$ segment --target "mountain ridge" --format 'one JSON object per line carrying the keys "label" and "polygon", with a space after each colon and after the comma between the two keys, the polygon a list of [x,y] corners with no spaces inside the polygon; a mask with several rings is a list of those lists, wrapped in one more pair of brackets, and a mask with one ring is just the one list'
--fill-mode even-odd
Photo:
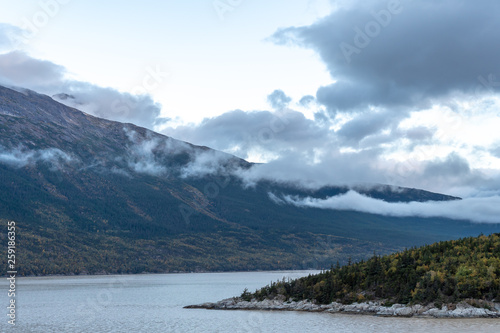
{"label": "mountain ridge", "polygon": [[[409,246],[450,238],[497,231],[499,227],[445,219],[395,218],[349,211],[332,211],[276,205],[267,194],[271,192],[322,197],[344,194],[350,188],[330,186],[314,191],[301,188],[295,184],[284,184],[262,181],[248,188],[231,171],[251,168],[254,164],[228,154],[177,140],[131,124],[125,124],[95,117],[64,105],[47,96],[30,91],[23,93],[0,86],[0,218],[17,221],[21,231],[20,244],[25,250],[20,271],[27,275],[40,274],[74,274],[104,272],[159,272],[205,270],[285,269],[328,267],[332,260],[363,259],[370,255],[374,249],[386,253]],[[382,186],[357,190],[369,196],[395,202],[403,201],[454,200],[459,198],[419,190]],[[103,255],[109,259],[100,262],[91,258]],[[52,263],[57,256],[65,265]],[[137,255],[144,256],[139,262],[133,259]],[[72,253],[66,259],[63,253]]]}

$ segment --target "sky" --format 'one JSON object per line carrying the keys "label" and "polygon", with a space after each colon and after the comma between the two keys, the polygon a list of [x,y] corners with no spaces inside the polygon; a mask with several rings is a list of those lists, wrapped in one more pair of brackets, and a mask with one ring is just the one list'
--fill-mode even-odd
{"label": "sky", "polygon": [[[372,183],[412,187],[493,203],[500,195],[500,8],[498,0],[358,0],[261,0],[123,1],[44,0],[15,2],[0,0],[0,84],[27,88],[53,96],[59,101],[100,117],[137,124],[177,139],[214,148],[260,164],[244,177],[249,181],[263,179],[298,182],[310,188],[329,184]],[[310,205],[328,205],[308,200]]]}

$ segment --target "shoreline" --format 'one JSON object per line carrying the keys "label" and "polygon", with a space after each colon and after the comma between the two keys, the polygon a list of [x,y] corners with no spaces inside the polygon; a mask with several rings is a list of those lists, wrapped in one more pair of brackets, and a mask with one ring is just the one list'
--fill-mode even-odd
{"label": "shoreline", "polygon": [[[80,277],[103,276],[128,276],[151,275],[166,275],[189,274],[212,274],[235,273],[294,273],[307,272],[311,274],[316,274],[322,271],[321,269],[300,269],[296,270],[292,269],[288,269],[284,270],[252,270],[216,271],[183,271],[161,272],[150,272],[128,273],[113,273],[105,272],[93,273],[71,274],[56,274],[34,275],[18,275],[18,278],[35,278],[58,277]],[[6,274],[2,274],[0,278],[5,278],[10,276]]]}
{"label": "shoreline", "polygon": [[293,311],[314,312],[337,313],[367,315],[391,317],[411,317],[434,318],[500,318],[500,303],[488,302],[490,309],[474,306],[464,301],[454,304],[443,304],[441,309],[429,304],[424,306],[419,304],[413,305],[393,304],[391,307],[383,306],[381,301],[373,301],[361,303],[354,303],[346,305],[334,302],[329,304],[317,304],[307,301],[285,301],[276,299],[259,301],[255,300],[249,301],[245,301],[238,297],[221,300],[215,303],[207,303],[185,306],[185,309],[231,310],[250,310],[273,311]]}

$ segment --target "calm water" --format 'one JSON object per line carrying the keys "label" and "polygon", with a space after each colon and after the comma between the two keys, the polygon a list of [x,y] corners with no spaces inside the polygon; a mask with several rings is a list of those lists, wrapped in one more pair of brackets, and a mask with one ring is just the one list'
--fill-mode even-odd
{"label": "calm water", "polygon": [[214,301],[240,294],[245,287],[252,291],[272,281],[286,277],[296,278],[311,272],[289,272],[211,273],[155,275],[63,277],[31,278],[17,278],[17,315],[16,328],[7,324],[7,286],[4,281],[0,284],[4,313],[0,328],[2,332],[189,332],[385,332],[500,332],[500,320],[495,319],[487,320],[470,319],[464,320],[446,320],[393,318],[317,313],[251,311],[219,311],[183,309],[185,305]]}

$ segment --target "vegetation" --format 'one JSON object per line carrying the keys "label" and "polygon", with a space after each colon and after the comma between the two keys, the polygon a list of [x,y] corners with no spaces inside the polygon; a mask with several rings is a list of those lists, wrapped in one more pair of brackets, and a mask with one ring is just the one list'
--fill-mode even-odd
{"label": "vegetation", "polygon": [[394,303],[411,303],[426,304],[433,303],[438,306],[444,303],[453,303],[467,299],[477,299],[489,301],[500,301],[500,233],[487,236],[471,237],[458,240],[446,241],[407,250],[392,255],[382,256],[374,255],[371,259],[354,264],[350,263],[342,267],[339,265],[321,273],[291,281],[278,281],[252,293],[245,291],[241,296],[247,300],[254,298],[261,300],[278,296],[285,299],[302,300],[310,300],[322,304],[328,304],[335,301],[346,304],[371,300],[386,300],[387,305]]}
{"label": "vegetation", "polygon": [[[309,233],[285,234],[240,230],[222,230],[218,232],[196,232],[171,235],[160,234],[155,237],[138,237],[126,232],[100,230],[93,233],[72,228],[60,226],[58,221],[54,221],[53,226],[38,226],[16,221],[16,268],[19,276],[99,274],[131,274],[148,272],[156,273],[208,271],[230,271],[303,269],[321,267],[328,267],[332,256],[361,258],[375,244],[340,237],[330,238]],[[0,219],[0,248],[2,253],[7,253],[7,220]],[[0,257],[0,266],[7,272],[7,255]]]}
{"label": "vegetation", "polygon": [[[192,180],[163,179],[137,174],[125,181],[122,176],[90,171],[71,172],[69,168],[63,173],[41,165],[19,168],[0,165],[0,217],[15,221],[19,227],[19,275],[166,272],[289,269],[325,269],[337,260],[342,264],[347,263],[349,257],[354,261],[368,259],[374,250],[382,254],[391,253],[410,246],[446,239],[500,231],[500,226],[475,224],[469,222],[432,219],[384,217],[356,212],[309,209],[278,205],[269,200],[267,194],[270,189],[288,190],[272,184],[260,184],[254,188],[245,190],[238,181],[232,178],[226,181],[209,177]],[[206,184],[220,184],[217,196],[204,196]],[[8,229],[2,226],[0,235]]]}
{"label": "vegetation", "polygon": [[[368,259],[374,250],[381,254],[391,253],[407,247],[448,239],[500,232],[500,225],[435,219],[389,217],[350,211],[338,211],[296,207],[271,201],[268,193],[324,198],[347,192],[346,187],[330,187],[314,191],[306,190],[290,185],[260,182],[253,187],[244,187],[240,179],[223,173],[187,178],[182,173],[201,152],[209,152],[209,148],[190,145],[133,125],[96,118],[58,103],[49,97],[30,92],[20,93],[0,86],[0,154],[11,156],[0,163],[0,223],[0,237],[6,237],[6,220],[17,222],[18,275],[118,273],[328,268],[333,260],[345,264],[350,256],[353,261]],[[385,187],[375,189],[358,189],[364,194],[387,201],[403,201],[452,200],[456,198],[420,190]],[[233,157],[220,164],[249,169],[252,163]],[[4,263],[6,256],[0,256],[0,264]],[[156,174],[157,165],[163,171]],[[0,246],[7,246],[5,240]]]}

